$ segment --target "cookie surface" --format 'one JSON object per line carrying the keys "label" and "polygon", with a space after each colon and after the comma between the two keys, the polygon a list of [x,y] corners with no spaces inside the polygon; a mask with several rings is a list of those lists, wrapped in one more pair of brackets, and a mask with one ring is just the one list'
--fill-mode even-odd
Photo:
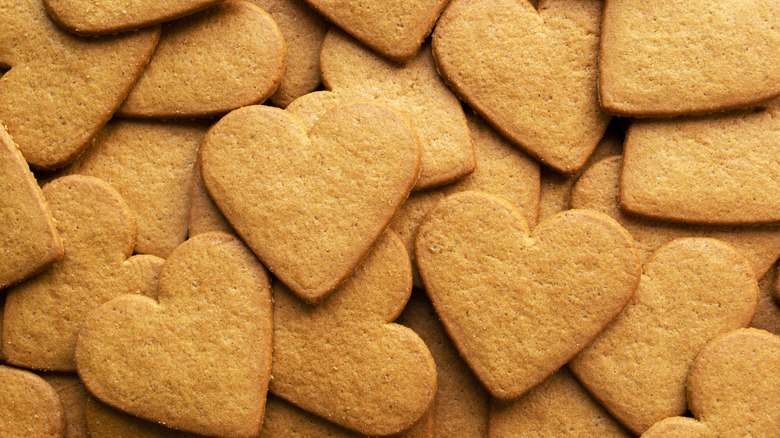
{"label": "cookie surface", "polygon": [[605,4],[600,55],[599,78],[600,101],[606,111],[619,115],[647,117],[698,114],[751,106],[780,95],[780,52],[776,49],[780,42],[780,29],[775,25],[780,19],[780,4],[767,0],[730,0],[715,2],[700,0],[656,4],[639,0],[611,0]]}
{"label": "cookie surface", "polygon": [[245,107],[224,117],[207,134],[201,147],[201,169],[204,182],[214,200],[233,227],[271,271],[299,296],[309,301],[321,300],[348,276],[366,254],[408,195],[419,173],[419,146],[407,119],[388,108],[372,104],[351,104],[328,111],[309,132],[298,120],[283,110],[261,106]]}
{"label": "cookie surface", "polygon": [[9,438],[59,438],[63,436],[64,430],[64,415],[61,402],[54,389],[44,380],[33,373],[6,366],[0,364],[0,435]]}
{"label": "cookie surface", "polygon": [[572,210],[551,217],[539,224],[531,233],[519,212],[504,200],[479,192],[464,192],[445,199],[430,212],[420,227],[415,244],[417,262],[423,282],[439,316],[462,356],[493,396],[504,400],[518,397],[553,373],[584,347],[621,312],[633,295],[639,280],[640,264],[633,240],[625,230],[605,215],[585,210]]}
{"label": "cookie surface", "polygon": [[86,421],[86,415],[85,413],[88,394],[85,388],[76,374],[64,373],[46,373],[41,376],[56,392],[62,404],[65,422],[63,438],[89,438]]}
{"label": "cookie surface", "polygon": [[198,438],[203,436],[174,430],[124,413],[108,406],[89,396],[85,408],[85,416],[90,438]]}
{"label": "cookie surface", "polygon": [[[93,311],[84,322],[78,337],[76,358],[79,374],[90,393],[105,403],[141,418],[165,424],[170,427],[195,433],[236,437],[252,437],[258,434],[261,426],[271,362],[272,340],[272,300],[266,272],[251,252],[237,238],[221,233],[205,233],[185,242],[167,260],[160,275],[157,299],[135,295],[120,296]],[[138,387],[149,388],[140,393]]]}
{"label": "cookie surface", "polygon": [[758,283],[759,289],[759,295],[754,316],[752,321],[750,327],[761,329],[776,335],[780,336],[780,300],[775,298],[778,284],[777,279],[777,265],[774,265]]}
{"label": "cookie surface", "polygon": [[433,35],[433,51],[439,70],[458,95],[469,104],[507,138],[543,163],[566,175],[576,173],[596,147],[611,118],[602,112],[597,99],[597,58],[602,2],[597,0],[546,0],[540,2],[538,12],[528,1],[506,0],[453,0],[442,15]]}

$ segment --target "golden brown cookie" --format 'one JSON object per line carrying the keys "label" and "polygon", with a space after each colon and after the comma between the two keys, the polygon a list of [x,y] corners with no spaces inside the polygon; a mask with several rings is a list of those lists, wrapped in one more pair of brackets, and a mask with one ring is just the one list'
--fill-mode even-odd
{"label": "golden brown cookie", "polygon": [[253,4],[242,0],[227,0],[203,11],[178,20],[165,26],[158,46],[147,67],[118,111],[121,116],[161,118],[186,118],[219,115],[243,106],[262,102],[274,93],[280,82],[284,71],[286,52],[284,38],[279,28],[269,14]]}
{"label": "golden brown cookie", "polygon": [[0,65],[6,71],[0,82],[0,123],[4,124],[31,167],[50,170],[63,166],[74,159],[86,148],[123,101],[154,51],[160,33],[159,26],[114,37],[80,38],[63,31],[49,19],[41,0],[1,0],[0,7],[3,13],[0,17]]}
{"label": "golden brown cookie", "polygon": [[632,436],[602,408],[564,367],[531,390],[524,396],[515,401],[504,403],[495,400],[491,405],[489,438],[540,437],[622,437],[627,438]]}
{"label": "golden brown cookie", "polygon": [[86,416],[85,412],[88,393],[76,374],[56,373],[45,373],[41,377],[54,388],[62,404],[65,422],[64,438],[89,438],[90,436],[87,429]]}
{"label": "golden brown cookie", "polygon": [[98,177],[111,184],[126,200],[136,218],[137,230],[136,253],[154,255],[165,258],[187,238],[194,165],[201,140],[209,125],[204,124],[115,120],[106,125],[90,148],[66,170],[67,172]]}
{"label": "golden brown cookie", "polygon": [[222,0],[154,0],[125,2],[113,1],[105,1],[97,2],[86,0],[43,0],[46,9],[50,16],[57,24],[74,33],[86,35],[106,35],[139,28],[172,20],[201,10],[217,3]]}
{"label": "golden brown cookie", "polygon": [[407,119],[387,107],[367,103],[342,106],[327,112],[308,133],[301,121],[282,110],[263,106],[244,107],[222,118],[207,134],[201,147],[201,169],[204,182],[213,199],[236,231],[272,272],[299,296],[310,302],[321,300],[338,286],[355,268],[381,234],[409,193],[419,174],[419,145]]}
{"label": "golden brown cookie", "polygon": [[621,315],[568,365],[583,384],[615,417],[636,434],[641,434],[656,422],[686,412],[685,383],[696,354],[712,339],[722,333],[749,325],[755,310],[758,288],[751,266],[733,247],[717,239],[678,239],[658,249],[643,267],[642,278],[634,298]]}
{"label": "golden brown cookie", "polygon": [[322,46],[321,59],[322,80],[326,88],[337,94],[340,102],[346,103],[358,100],[376,101],[386,104],[408,116],[420,141],[422,153],[422,170],[414,189],[422,189],[448,184],[474,171],[475,167],[475,156],[461,103],[438,74],[429,45],[424,47],[419,54],[402,67],[381,58],[342,32],[333,29],[328,34]]}
{"label": "golden brown cookie", "polygon": [[528,1],[506,0],[453,0],[442,15],[433,35],[434,57],[442,75],[460,97],[468,103],[500,132],[514,143],[556,171],[570,175],[575,173],[583,166],[605,132],[610,117],[602,112],[597,99],[597,55],[603,2],[596,0],[542,0],[537,11]]}
{"label": "golden brown cookie", "polygon": [[131,211],[119,193],[104,181],[89,176],[67,176],[55,180],[44,187],[43,192],[51,209],[64,245],[65,253],[63,258],[42,274],[8,290],[4,314],[2,346],[4,357],[8,363],[29,368],[62,371],[76,371],[74,354],[77,334],[84,318],[90,311],[114,297],[124,293],[145,293],[154,288],[163,260],[154,256],[131,256],[135,242],[135,223]]}
{"label": "golden brown cookie", "polygon": [[759,289],[759,295],[754,316],[752,321],[750,327],[761,329],[780,336],[780,301],[775,299],[774,295],[778,289],[777,274],[777,265],[774,265],[758,283]]}
{"label": "golden brown cookie", "polygon": [[350,431],[309,413],[269,393],[267,401],[265,416],[262,429],[259,438],[361,438],[360,434]]}
{"label": "golden brown cookie", "polygon": [[328,19],[372,49],[385,57],[400,63],[407,62],[413,58],[430,32],[448,0],[399,0],[390,2],[379,0],[305,0],[314,8]]}
{"label": "golden brown cookie", "polygon": [[647,259],[656,249],[677,238],[688,237],[710,237],[724,241],[732,245],[749,260],[755,271],[755,277],[761,279],[780,255],[780,227],[776,226],[743,227],[737,226],[702,226],[677,224],[632,216],[621,211],[618,202],[618,192],[621,161],[620,157],[613,157],[601,161],[593,165],[583,173],[572,190],[571,199],[571,207],[597,210],[610,216],[616,220],[630,232],[635,239],[643,259]]}
{"label": "golden brown cookie", "polygon": [[0,290],[41,272],[63,256],[62,242],[42,193],[21,153],[0,123],[0,199]]}
{"label": "golden brown cookie", "polygon": [[436,368],[430,353],[423,342],[411,329],[391,323],[401,312],[411,293],[411,272],[408,257],[401,241],[392,232],[387,231],[349,279],[321,304],[313,307],[300,300],[279,282],[274,285],[274,338],[273,377],[270,388],[272,393],[306,410],[344,427],[369,435],[389,435],[410,428],[429,410],[436,391]]}
{"label": "golden brown cookie", "polygon": [[31,372],[0,365],[0,436],[7,438],[62,438],[64,433],[65,423],[62,405],[56,392],[46,381]]}
{"label": "golden brown cookie", "polygon": [[430,212],[420,227],[415,244],[418,269],[437,312],[463,358],[494,397],[507,400],[519,397],[553,373],[583,348],[621,312],[633,295],[639,280],[640,263],[632,237],[617,223],[605,215],[587,210],[572,210],[552,216],[538,225],[532,235],[519,211],[504,200],[479,192],[463,192],[445,199]]}
{"label": "golden brown cookie", "polygon": [[190,195],[190,203],[188,233],[189,237],[193,237],[206,232],[217,231],[228,233],[234,233],[226,218],[222,214],[214,203],[207,191],[203,183],[200,168],[200,163],[196,162],[191,194]]}
{"label": "golden brown cookie", "polygon": [[647,2],[639,0],[611,0],[605,4],[599,65],[599,90],[601,104],[607,112],[621,115],[647,117],[706,113],[755,105],[780,95],[780,53],[775,49],[780,43],[780,29],[776,25],[780,18],[780,3],[764,0],[729,0],[714,2],[706,0],[692,0],[684,2]]}
{"label": "golden brown cookie", "polygon": [[196,438],[202,436],[174,430],[124,413],[108,406],[90,396],[86,403],[86,421],[90,438]]}
{"label": "golden brown cookie", "polygon": [[84,322],[78,336],[76,359],[79,374],[90,393],[105,403],[144,419],[161,423],[173,428],[195,433],[236,437],[255,437],[260,430],[270,372],[272,344],[272,300],[266,272],[251,252],[235,237],[222,233],[206,233],[189,240],[177,248],[166,262],[159,279],[157,299],[136,295],[122,295],[94,310]]}
{"label": "golden brown cookie", "polygon": [[626,138],[620,186],[620,206],[629,213],[658,219],[690,223],[717,224],[752,224],[780,222],[780,198],[774,195],[780,186],[780,166],[773,165],[780,150],[776,132],[780,129],[780,100],[765,108],[706,117],[637,121],[630,126]]}
{"label": "golden brown cookie", "polygon": [[696,419],[681,417],[668,418],[654,425],[642,437],[653,438],[750,436],[761,437],[775,437],[780,429],[780,418],[777,414],[777,407],[780,403],[780,337],[758,329],[740,329],[720,336],[711,341],[697,356],[687,380],[687,389],[690,411]]}

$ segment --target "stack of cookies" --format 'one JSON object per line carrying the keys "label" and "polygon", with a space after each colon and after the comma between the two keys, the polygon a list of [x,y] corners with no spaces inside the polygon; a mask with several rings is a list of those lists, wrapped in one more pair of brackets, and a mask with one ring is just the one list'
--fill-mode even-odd
{"label": "stack of cookies", "polygon": [[659,2],[632,0],[140,0],[0,0],[0,438],[69,437],[405,437],[780,437],[780,288],[776,266],[780,251],[780,3],[774,0],[699,0]]}

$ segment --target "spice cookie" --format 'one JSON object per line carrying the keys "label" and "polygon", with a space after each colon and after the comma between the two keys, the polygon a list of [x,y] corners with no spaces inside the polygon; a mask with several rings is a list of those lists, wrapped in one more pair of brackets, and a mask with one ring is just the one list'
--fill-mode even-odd
{"label": "spice cookie", "polygon": [[49,19],[41,0],[0,0],[0,10],[4,11],[0,18],[0,66],[11,68],[0,78],[0,123],[4,124],[30,166],[39,169],[52,170],[63,166],[74,159],[86,148],[122,102],[152,55],[160,35],[159,26],[113,37],[80,38],[62,30]]}
{"label": "spice cookie", "polygon": [[90,396],[86,403],[86,421],[90,438],[198,438],[203,436],[174,430],[152,422],[146,421],[119,411],[104,404]]}
{"label": "spice cookie", "polygon": [[206,189],[202,179],[199,162],[196,162],[190,202],[188,233],[190,238],[202,233],[216,231],[228,233],[234,233],[230,225],[214,203]]}
{"label": "spice cookie", "polygon": [[78,336],[76,359],[79,374],[91,394],[109,405],[144,419],[161,423],[173,428],[193,433],[234,437],[255,437],[260,430],[270,372],[272,344],[272,301],[267,273],[251,252],[235,237],[221,233],[205,233],[187,241],[177,248],[167,260],[160,275],[156,299],[137,295],[122,295],[94,310],[84,322]]}
{"label": "spice cookie", "polygon": [[419,174],[420,153],[418,142],[406,118],[386,107],[368,103],[359,103],[338,107],[328,112],[309,130],[295,117],[280,109],[262,106],[244,107],[222,118],[205,136],[200,153],[203,180],[213,199],[236,231],[272,272],[299,296],[309,302],[321,300],[347,278],[368,252],[407,197]]}
{"label": "spice cookie", "polygon": [[517,398],[552,374],[583,348],[620,313],[632,297],[639,281],[640,261],[632,238],[620,225],[605,215],[587,210],[572,210],[555,215],[540,223],[531,234],[519,211],[502,199],[478,192],[463,192],[445,199],[432,210],[421,225],[415,243],[416,257],[420,274],[437,312],[463,358],[494,397],[506,400]]}
{"label": "spice cookie", "polygon": [[713,339],[697,356],[687,380],[687,391],[690,409],[695,418],[679,417],[668,418],[656,424],[642,436],[646,438],[730,436],[776,436],[780,426],[780,418],[777,414],[777,407],[780,403],[780,337],[758,329],[742,329],[730,332]]}
{"label": "spice cookie", "polygon": [[0,365],[0,436],[7,438],[58,438],[63,437],[65,423],[62,405],[56,392],[46,381],[31,372]]}
{"label": "spice cookie", "polygon": [[453,0],[442,15],[433,35],[433,50],[437,65],[443,76],[459,96],[470,105],[507,138],[543,163],[561,173],[572,175],[584,165],[606,130],[610,117],[602,112],[597,99],[597,55],[603,2],[598,0],[545,0],[540,2],[538,12],[528,1],[508,0]]}
{"label": "spice cookie", "polygon": [[163,260],[153,256],[131,256],[135,245],[135,224],[131,211],[119,193],[104,181],[93,177],[75,175],[58,178],[44,187],[43,192],[50,207],[64,245],[65,256],[42,274],[8,290],[4,314],[2,343],[3,355],[8,363],[34,369],[65,371],[76,371],[74,353],[77,335],[83,320],[90,311],[114,297],[124,293],[146,293],[154,288]]}
{"label": "spice cookie", "polygon": [[62,257],[63,253],[62,242],[42,193],[21,153],[0,123],[0,200],[0,289],[19,282],[40,272]]}
{"label": "spice cookie", "polygon": [[423,342],[411,329],[391,323],[402,311],[411,293],[411,271],[408,257],[401,241],[391,231],[386,231],[354,273],[326,300],[313,307],[300,300],[279,282],[274,285],[274,334],[273,377],[270,388],[272,393],[306,410],[344,427],[369,435],[388,435],[408,429],[421,419],[430,408],[436,391],[436,368],[430,353]]}
{"label": "spice cookie", "polygon": [[259,438],[362,438],[360,434],[345,429],[307,412],[270,394],[267,400],[265,416],[262,429]]}
{"label": "spice cookie", "polygon": [[749,325],[755,310],[758,288],[752,269],[747,260],[728,244],[712,239],[678,239],[658,249],[644,265],[642,279],[633,299],[620,316],[568,364],[572,371],[596,399],[620,421],[636,434],[641,434],[656,422],[686,412],[685,382],[696,354],[712,339],[722,333]]}
{"label": "spice cookie", "polygon": [[278,26],[270,15],[255,5],[244,0],[227,0],[215,6],[171,23],[165,26],[158,46],[147,67],[118,111],[119,115],[127,117],[162,118],[187,118],[220,115],[240,107],[262,102],[274,93],[280,82],[284,71],[286,52],[284,38]]}
{"label": "spice cookie", "polygon": [[750,327],[761,329],[780,336],[780,300],[775,299],[774,295],[778,289],[777,274],[777,265],[774,265],[758,283],[759,289],[759,295],[755,313],[752,321]]}
{"label": "spice cookie", "polygon": [[88,397],[88,392],[76,374],[56,373],[45,373],[41,377],[54,388],[62,404],[65,422],[64,438],[90,438],[87,428],[86,417],[86,405]]}

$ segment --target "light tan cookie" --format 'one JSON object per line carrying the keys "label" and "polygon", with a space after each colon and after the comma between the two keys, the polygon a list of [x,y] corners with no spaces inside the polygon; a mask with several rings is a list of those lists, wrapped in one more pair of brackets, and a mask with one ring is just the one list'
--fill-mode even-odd
{"label": "light tan cookie", "polygon": [[641,434],[656,422],[686,412],[685,382],[696,354],[716,335],[749,325],[754,313],[758,292],[756,279],[747,260],[728,244],[712,239],[678,239],[658,249],[643,267],[642,278],[634,298],[621,315],[568,365],[587,389],[620,421],[636,434]]}
{"label": "light tan cookie", "polygon": [[74,355],[77,334],[84,318],[90,311],[114,297],[124,293],[143,293],[154,288],[163,260],[153,256],[131,256],[135,242],[135,223],[131,212],[119,193],[105,182],[94,177],[80,176],[67,176],[55,180],[44,187],[43,192],[50,207],[65,248],[65,256],[42,274],[8,290],[3,325],[2,349],[7,363],[37,369],[64,371],[76,371]]}
{"label": "light tan cookie", "polygon": [[620,157],[613,157],[598,162],[585,171],[572,190],[570,203],[572,208],[584,208],[600,211],[612,217],[628,230],[635,239],[643,259],[647,259],[656,249],[677,238],[688,237],[709,237],[725,241],[739,250],[750,262],[754,269],[756,278],[762,278],[780,255],[780,227],[776,226],[743,227],[737,226],[701,226],[670,223],[628,215],[620,210],[618,203],[618,192],[621,161]]}
{"label": "light tan cookie", "polygon": [[421,225],[415,243],[416,257],[420,274],[438,314],[462,356],[493,396],[502,399],[517,398],[552,374],[583,348],[619,314],[632,297],[639,280],[640,268],[639,258],[631,236],[613,220],[602,214],[585,210],[571,210],[551,217],[539,224],[531,234],[519,211],[502,199],[478,192],[463,192],[445,199],[432,210]]}
{"label": "light tan cookie", "polygon": [[775,49],[780,43],[780,29],[775,25],[780,19],[780,3],[767,0],[728,0],[716,2],[701,0],[656,3],[637,0],[611,0],[605,4],[599,66],[599,80],[600,102],[607,112],[629,116],[667,116],[705,113],[750,106],[780,95],[780,53]]}
{"label": "light tan cookie", "polygon": [[347,428],[369,435],[389,435],[410,428],[429,410],[436,391],[436,371],[434,361],[424,343],[412,330],[397,324],[390,324],[401,312],[411,292],[411,272],[408,257],[401,241],[391,232],[387,230],[350,278],[322,303],[314,308],[301,301],[279,282],[274,285],[274,338],[273,377],[270,388],[272,393],[306,410]]}
{"label": "light tan cookie", "polygon": [[436,363],[438,386],[432,409],[434,420],[434,437],[487,437],[488,427],[488,412],[490,399],[487,392],[458,354],[457,350],[448,337],[427,297],[421,290],[415,290],[397,322],[411,328],[424,340]]}
{"label": "light tan cookie", "polygon": [[777,413],[777,407],[780,403],[780,337],[758,329],[741,329],[720,336],[710,342],[697,356],[687,380],[687,389],[690,411],[696,419],[680,417],[669,418],[655,425],[642,436],[646,438],[753,436],[758,437],[776,437],[780,428],[780,417]]}
{"label": "light tan cookie", "polygon": [[220,115],[239,107],[262,102],[274,93],[280,82],[284,71],[286,52],[283,34],[269,14],[253,4],[242,0],[228,0],[199,13],[183,18],[165,26],[158,46],[147,67],[118,111],[123,117],[184,118]]}
{"label": "light tan cookie", "polygon": [[5,125],[31,167],[50,170],[63,166],[78,156],[89,144],[125,98],[151,56],[160,34],[158,27],[114,37],[80,38],[63,31],[50,21],[41,0],[1,0],[0,8],[4,12],[0,17],[0,66],[11,68],[0,78],[0,123]]}
{"label": "light tan cookie", "polygon": [[536,437],[626,437],[632,436],[602,408],[564,367],[531,390],[524,396],[517,400],[505,403],[494,401],[491,406],[490,415],[490,438]]}
{"label": "light tan cookie", "polygon": [[44,380],[54,388],[62,404],[65,422],[64,438],[89,438],[86,420],[86,403],[88,398],[88,394],[85,388],[76,374],[52,373],[46,373],[41,376]]}
{"label": "light tan cookie", "polygon": [[420,141],[422,153],[422,171],[414,189],[423,189],[450,183],[472,172],[475,168],[475,156],[461,103],[438,74],[429,46],[425,46],[416,57],[403,66],[396,65],[381,58],[342,32],[333,29],[328,34],[322,46],[321,59],[322,80],[326,88],[337,94],[342,103],[358,100],[376,101],[386,104],[408,116]]}
{"label": "light tan cookie", "polygon": [[90,148],[69,167],[65,172],[94,176],[102,179],[111,184],[126,200],[136,218],[137,230],[136,253],[150,254],[165,258],[187,238],[190,206],[190,200],[198,148],[208,127],[202,124],[116,120],[106,125]]}
{"label": "light tan cookie", "polygon": [[203,180],[212,197],[235,230],[273,273],[303,299],[312,302],[320,300],[337,287],[355,268],[381,234],[409,193],[419,173],[419,145],[407,119],[386,107],[368,103],[343,106],[327,112],[309,132],[298,120],[283,110],[261,106],[245,107],[222,118],[204,138],[200,155]]}
{"label": "light tan cookie", "polygon": [[305,0],[315,9],[341,28],[383,56],[400,63],[407,62],[415,56],[431,30],[448,0],[404,0],[389,2],[378,0]]}
{"label": "light tan cookie", "polygon": [[754,316],[752,321],[750,327],[761,329],[780,336],[780,302],[774,298],[774,294],[778,290],[777,273],[777,265],[774,265],[758,283],[759,289],[759,295]]}
{"label": "light tan cookie", "polygon": [[360,434],[350,431],[309,413],[281,399],[269,394],[267,401],[265,416],[262,429],[259,438],[361,438]]}
{"label": "light tan cookie", "polygon": [[222,0],[156,0],[124,2],[120,1],[107,1],[97,2],[86,0],[42,0],[51,18],[64,28],[74,33],[86,35],[106,35],[139,28],[172,20],[198,11],[220,2]]}
{"label": "light tan cookie", "polygon": [[171,429],[124,413],[108,406],[89,396],[86,405],[86,421],[90,438],[196,438],[201,436]]}
{"label": "light tan cookie", "polygon": [[190,238],[202,233],[216,231],[230,233],[234,233],[226,218],[222,214],[214,203],[207,191],[203,182],[200,169],[200,163],[196,162],[191,194],[190,195],[190,203],[188,233]]}
{"label": "light tan cookie", "polygon": [[780,125],[780,102],[774,102],[773,106],[753,111],[738,112],[708,117],[640,121],[634,122],[628,130],[625,146],[620,186],[620,206],[629,213],[658,219],[691,223],[718,224],[751,224],[780,222],[780,198],[774,195],[780,187],[780,166],[775,164],[780,148],[777,138]]}
{"label": "light tan cookie", "polygon": [[40,272],[62,257],[63,253],[62,242],[42,193],[21,153],[0,123],[0,200],[0,289],[30,277]]}
{"label": "light tan cookie", "polygon": [[64,415],[62,405],[56,392],[46,381],[33,373],[6,366],[0,365],[0,436],[7,438],[58,438],[63,437],[65,425]]}
{"label": "light tan cookie", "polygon": [[506,137],[545,164],[562,173],[573,175],[583,166],[605,132],[610,117],[602,112],[597,100],[597,59],[602,2],[598,0],[545,0],[540,2],[538,12],[528,1],[508,0],[453,0],[442,15],[433,35],[433,53],[440,71],[455,92]]}
{"label": "light tan cookie", "polygon": [[250,251],[236,238],[224,233],[205,233],[185,242],[168,258],[160,275],[157,299],[136,295],[122,295],[94,310],[84,322],[78,336],[76,359],[79,374],[90,393],[105,403],[142,418],[188,432],[229,437],[255,437],[260,430],[270,374],[272,343],[272,300],[266,272]]}
{"label": "light tan cookie", "polygon": [[284,37],[287,51],[284,75],[277,89],[270,99],[274,104],[284,108],[295,99],[315,90],[320,84],[319,62],[321,46],[329,27],[328,23],[302,0],[249,0],[268,12],[278,25]]}

